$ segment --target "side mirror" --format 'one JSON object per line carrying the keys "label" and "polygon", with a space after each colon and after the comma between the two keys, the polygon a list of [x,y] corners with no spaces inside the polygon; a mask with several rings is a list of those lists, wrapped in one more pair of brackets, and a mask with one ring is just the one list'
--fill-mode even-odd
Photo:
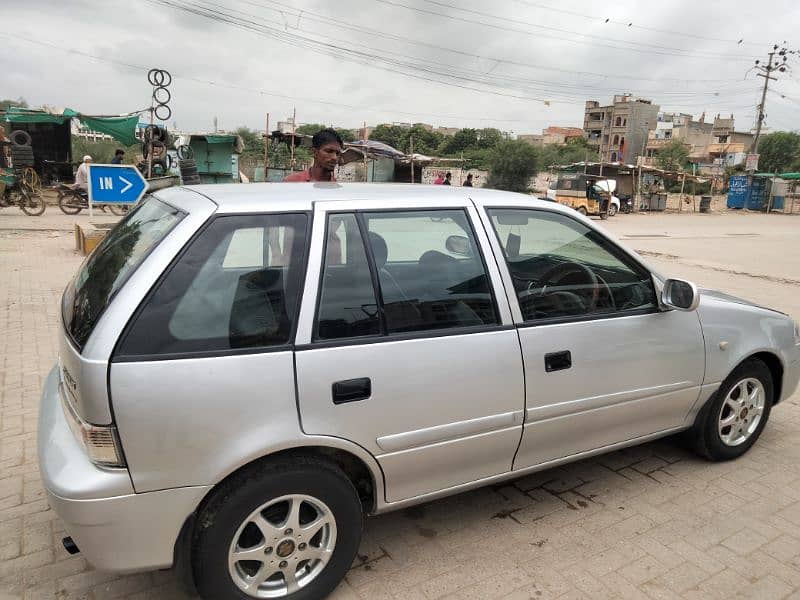
{"label": "side mirror", "polygon": [[471,247],[469,239],[466,236],[452,235],[447,238],[445,245],[446,249],[452,253],[464,256],[471,256]]}
{"label": "side mirror", "polygon": [[661,295],[661,301],[667,307],[683,311],[694,311],[698,307],[700,300],[700,296],[696,286],[692,283],[687,281],[676,279],[667,279],[664,283]]}

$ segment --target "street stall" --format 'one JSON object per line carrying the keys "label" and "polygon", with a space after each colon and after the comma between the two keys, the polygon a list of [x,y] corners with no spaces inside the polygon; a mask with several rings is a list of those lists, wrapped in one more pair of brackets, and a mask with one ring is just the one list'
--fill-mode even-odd
{"label": "street stall", "polygon": [[175,147],[179,149],[188,147],[192,158],[187,160],[193,160],[200,183],[225,183],[240,182],[239,165],[239,156],[244,148],[244,143],[240,135],[224,133],[193,133],[179,136],[175,143]]}
{"label": "street stall", "polygon": [[33,152],[33,168],[46,186],[61,181],[71,181],[73,177],[73,165],[71,131],[71,120],[75,118],[92,131],[108,134],[126,146],[137,143],[135,132],[139,117],[139,112],[115,116],[100,116],[86,115],[69,108],[44,110],[15,107],[9,107],[2,118],[9,132],[24,131]]}

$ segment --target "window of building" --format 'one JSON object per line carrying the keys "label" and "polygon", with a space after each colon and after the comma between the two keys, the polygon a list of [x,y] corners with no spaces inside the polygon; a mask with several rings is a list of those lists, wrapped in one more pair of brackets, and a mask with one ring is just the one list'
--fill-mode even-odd
{"label": "window of building", "polygon": [[228,351],[289,344],[295,318],[303,272],[307,216],[303,214],[254,215],[218,217],[191,245],[158,285],[125,335],[118,354],[123,357]]}
{"label": "window of building", "polygon": [[633,311],[652,310],[657,307],[654,289],[650,274],[598,233],[567,216],[550,212],[525,209],[488,209],[489,214],[503,250],[523,316],[526,321],[536,321],[556,318],[627,314]]}
{"label": "window of building", "polygon": [[622,118],[618,116],[618,117],[615,118],[615,126],[621,126],[622,124]]}
{"label": "window of building", "polygon": [[612,152],[610,156],[610,162],[617,162],[618,158],[618,156],[617,152]]}
{"label": "window of building", "polygon": [[614,134],[612,144],[614,145],[618,145],[619,143],[619,135]]}

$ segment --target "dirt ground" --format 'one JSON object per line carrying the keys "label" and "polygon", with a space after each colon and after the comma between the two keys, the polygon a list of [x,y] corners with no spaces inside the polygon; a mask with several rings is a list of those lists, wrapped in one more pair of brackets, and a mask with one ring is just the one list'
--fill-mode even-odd
{"label": "dirt ground", "polygon": [[[358,560],[332,597],[339,599],[494,598],[531,599],[659,599],[800,598],[800,393],[776,409],[759,443],[741,460],[714,465],[698,458],[670,439],[593,458],[512,481],[368,520]],[[86,216],[66,217],[50,206],[43,217],[27,218],[16,209],[0,209],[0,564],[0,600],[44,598],[97,600],[109,598],[185,598],[170,571],[120,577],[94,571],[80,555],[70,556],[62,549],[63,526],[44,501],[36,460],[36,427],[41,382],[56,358],[57,305],[62,289],[83,258],[73,250],[72,223],[89,221]],[[800,217],[741,213],[701,215],[657,214],[619,215],[601,224],[614,236],[641,253],[657,270],[768,305],[800,318]]]}

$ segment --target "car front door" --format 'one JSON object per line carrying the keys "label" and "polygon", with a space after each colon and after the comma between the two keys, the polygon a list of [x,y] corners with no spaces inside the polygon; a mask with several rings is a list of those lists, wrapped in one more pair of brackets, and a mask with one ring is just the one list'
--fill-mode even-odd
{"label": "car front door", "polygon": [[317,203],[309,269],[297,336],[296,367],[301,427],[308,434],[336,436],[355,442],[375,455],[385,475],[387,503],[404,500],[510,471],[520,437],[524,406],[524,384],[518,340],[495,260],[483,260],[488,241],[474,208],[465,201],[431,205],[378,202]]}
{"label": "car front door", "polygon": [[610,240],[580,220],[560,211],[487,206],[482,214],[488,229],[496,234],[492,242],[499,257],[507,289],[514,292],[510,299],[519,334],[526,374],[526,412],[523,437],[513,468],[525,468],[680,427],[699,394],[705,367],[704,343],[697,313],[660,310],[650,272]]}

